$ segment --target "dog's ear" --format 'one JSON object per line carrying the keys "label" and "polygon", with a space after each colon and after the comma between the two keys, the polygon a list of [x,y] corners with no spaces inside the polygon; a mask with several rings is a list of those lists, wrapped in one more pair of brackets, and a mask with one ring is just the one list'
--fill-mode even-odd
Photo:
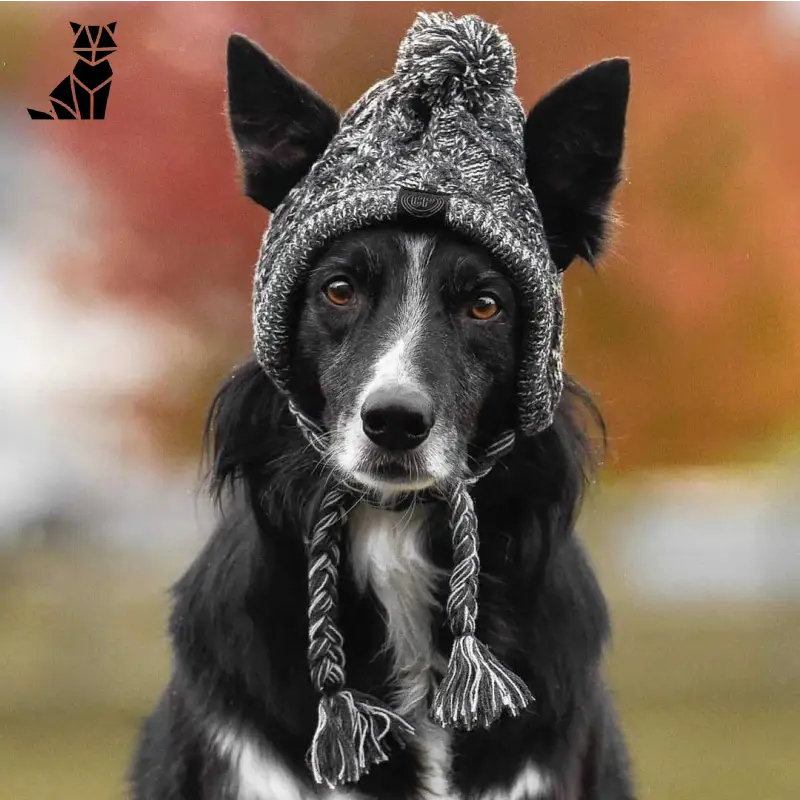
{"label": "dog's ear", "polygon": [[541,212],[551,254],[558,269],[565,270],[576,256],[594,264],[601,251],[606,233],[611,195],[621,177],[620,164],[623,150],[625,122],[630,83],[628,59],[614,58],[596,63],[559,84],[529,111],[525,128],[525,140],[528,180]]}
{"label": "dog's ear", "polygon": [[294,77],[259,47],[242,35],[234,34],[229,38],[227,54],[228,116],[243,177],[245,194],[269,210],[274,211],[294,185],[303,177],[326,147],[338,128],[339,119],[336,111],[308,86]]}

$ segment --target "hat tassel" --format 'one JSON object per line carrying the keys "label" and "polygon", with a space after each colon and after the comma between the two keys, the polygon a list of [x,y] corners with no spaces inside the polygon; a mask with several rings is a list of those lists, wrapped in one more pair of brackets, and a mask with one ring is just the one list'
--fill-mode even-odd
{"label": "hat tassel", "polygon": [[434,696],[430,713],[433,720],[442,726],[470,730],[476,727],[488,727],[505,712],[515,717],[533,701],[532,693],[521,679],[501,663],[475,635],[479,568],[477,522],[472,500],[465,483],[459,482],[453,488],[449,497],[451,524],[454,546],[454,567],[450,581],[450,594],[447,604],[448,621],[455,638],[446,673]]}

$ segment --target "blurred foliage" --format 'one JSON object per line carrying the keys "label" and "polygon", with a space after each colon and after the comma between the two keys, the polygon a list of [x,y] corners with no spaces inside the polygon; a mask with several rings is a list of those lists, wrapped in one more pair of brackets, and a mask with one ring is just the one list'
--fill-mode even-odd
{"label": "blurred foliage", "polygon": [[[627,176],[616,207],[623,223],[599,278],[577,265],[568,274],[568,366],[597,396],[608,419],[617,469],[666,464],[713,462],[739,456],[750,443],[768,440],[800,426],[800,315],[800,264],[797,260],[800,210],[800,50],[788,48],[767,4],[670,4],[448,3],[454,13],[475,12],[503,26],[519,50],[519,92],[528,105],[561,78],[597,59],[622,54],[632,58],[633,82],[628,131]],[[378,3],[50,5],[32,12],[40,32],[24,96],[44,98],[68,64],[69,19],[118,22],[114,83],[104,124],[37,126],[44,144],[69,155],[99,192],[103,227],[98,258],[62,263],[62,279],[72,292],[99,298],[113,296],[192,329],[214,355],[203,364],[184,364],[132,405],[164,452],[196,453],[197,423],[220,376],[249,346],[251,269],[267,215],[238,195],[224,115],[226,37],[234,29],[250,35],[342,109],[391,69],[398,42],[418,8],[437,9],[434,4]],[[31,20],[16,6],[16,17],[30,27]]]}

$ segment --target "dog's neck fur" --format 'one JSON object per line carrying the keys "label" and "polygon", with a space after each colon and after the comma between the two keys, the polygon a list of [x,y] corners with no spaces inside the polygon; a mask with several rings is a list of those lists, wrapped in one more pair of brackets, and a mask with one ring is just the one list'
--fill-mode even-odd
{"label": "dog's neck fur", "polygon": [[446,665],[441,656],[435,652],[432,639],[432,613],[436,605],[435,587],[444,574],[433,563],[428,555],[426,521],[428,510],[425,505],[417,505],[405,513],[380,509],[361,502],[350,516],[348,527],[353,574],[358,588],[362,593],[370,589],[380,604],[386,624],[387,636],[386,646],[391,648],[395,679],[399,687],[394,699],[396,708],[403,715],[415,714],[423,707],[435,678],[436,669],[441,673]]}
{"label": "dog's neck fur", "polygon": [[391,702],[395,709],[415,724],[416,736],[412,745],[425,766],[424,775],[426,798],[448,797],[451,754],[449,733],[430,722],[427,717],[429,695],[446,667],[446,660],[435,646],[433,638],[433,613],[439,606],[436,596],[436,586],[446,578],[445,573],[434,564],[428,551],[428,524],[430,508],[421,503],[404,512],[388,511],[361,502],[350,516],[348,527],[351,563],[356,586],[362,593],[371,591],[380,605],[386,624],[386,647],[391,650],[394,682],[398,685]]}

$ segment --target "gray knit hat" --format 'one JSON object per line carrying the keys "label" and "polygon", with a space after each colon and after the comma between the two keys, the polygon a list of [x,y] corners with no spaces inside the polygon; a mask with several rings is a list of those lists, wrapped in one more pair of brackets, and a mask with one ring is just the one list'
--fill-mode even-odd
{"label": "gray knit hat", "polygon": [[[290,395],[289,406],[309,443],[324,457],[328,446],[324,429],[293,402],[290,368],[292,300],[316,254],[334,238],[352,230],[385,221],[432,219],[485,246],[514,281],[522,299],[524,338],[518,382],[518,431],[527,436],[550,426],[562,389],[562,281],[546,246],[541,218],[525,175],[524,112],[514,92],[516,68],[513,49],[502,32],[477,17],[421,13],[401,44],[394,74],[374,86],[348,112],[326,150],[275,211],[261,247],[254,288],[254,328],[256,357],[278,387]],[[306,543],[309,563],[309,664],[312,683],[320,696],[317,728],[307,758],[315,781],[332,786],[357,781],[371,766],[389,758],[389,739],[402,743],[414,733],[408,722],[378,700],[346,688],[343,640],[337,621],[337,587],[341,537],[352,500],[364,498],[364,487],[348,487],[345,476],[338,476],[324,496]],[[447,670],[432,700],[431,717],[441,725],[465,729],[490,725],[503,713],[518,714],[534,700],[526,686],[475,637],[479,578],[478,533],[470,486],[489,472],[495,462],[514,447],[515,431],[507,431],[478,458],[474,469],[428,495],[448,505],[454,556],[446,612],[454,642]]]}
{"label": "gray knit hat", "polygon": [[342,118],[339,131],[303,180],[291,191],[274,214],[261,246],[254,288],[255,355],[279,387],[287,390],[291,387],[290,361],[291,299],[315,255],[335,237],[373,223],[431,216],[486,247],[515,282],[522,302],[524,340],[518,377],[518,429],[527,436],[550,426],[562,390],[562,277],[551,261],[540,215],[525,175],[524,110],[514,91],[516,72],[514,50],[504,33],[474,15],[456,19],[448,13],[420,13],[400,45],[394,74],[371,88]]}

